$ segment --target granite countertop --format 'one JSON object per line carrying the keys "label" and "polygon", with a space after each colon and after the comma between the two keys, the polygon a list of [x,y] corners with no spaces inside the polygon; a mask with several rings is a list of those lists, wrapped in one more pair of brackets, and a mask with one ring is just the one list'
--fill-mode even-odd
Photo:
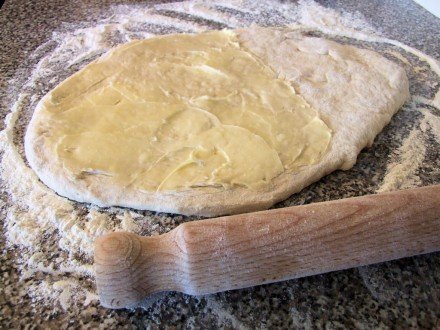
{"label": "granite countertop", "polygon": [[[25,281],[19,281],[19,272],[15,262],[18,251],[5,247],[5,229],[2,225],[0,240],[2,252],[0,259],[0,328],[73,328],[119,328],[154,327],[215,328],[219,327],[238,328],[358,328],[440,328],[440,252],[369,266],[252,288],[216,294],[204,297],[191,297],[176,293],[167,294],[152,308],[144,310],[106,310],[95,303],[64,312],[54,311],[52,306],[34,303],[24,290]],[[27,78],[26,70],[35,65],[36,59],[29,56],[33,51],[66,23],[91,22],[103,18],[104,8],[116,4],[145,4],[145,2],[133,0],[35,1],[15,0],[5,2],[0,11],[0,23],[2,27],[0,73],[1,84],[0,97],[2,119],[8,113],[14,96],[13,90],[19,90]],[[402,42],[438,59],[440,55],[440,20],[410,0],[392,1],[381,1],[319,0],[320,5],[345,11],[361,13],[370,25],[380,29],[388,37]],[[402,126],[402,137],[405,133],[405,115],[398,115],[378,138],[372,148],[362,152],[355,167],[347,172],[337,171],[278,206],[315,202],[373,193],[377,182],[384,174],[383,160],[388,158],[398,138],[391,135]],[[440,183],[440,175],[421,168],[419,175],[422,185]],[[428,152],[427,162],[434,166],[439,165],[438,145],[434,145]],[[0,219],[4,220],[7,210],[3,206],[0,210]],[[5,202],[9,196],[2,190],[1,197]]]}

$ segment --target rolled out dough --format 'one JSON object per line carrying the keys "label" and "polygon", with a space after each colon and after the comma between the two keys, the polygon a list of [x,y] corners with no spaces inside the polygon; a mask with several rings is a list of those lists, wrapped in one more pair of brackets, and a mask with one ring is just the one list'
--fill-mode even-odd
{"label": "rolled out dough", "polygon": [[268,208],[336,169],[350,169],[361,149],[370,144],[409,96],[408,81],[403,69],[374,52],[319,38],[306,37],[290,29],[253,27],[234,31],[212,32],[202,35],[177,35],[135,42],[120,46],[87,66],[51,91],[39,102],[27,131],[25,139],[26,154],[30,164],[42,181],[59,194],[77,201],[94,203],[100,206],[122,206],[166,212],[212,216],[252,211]]}

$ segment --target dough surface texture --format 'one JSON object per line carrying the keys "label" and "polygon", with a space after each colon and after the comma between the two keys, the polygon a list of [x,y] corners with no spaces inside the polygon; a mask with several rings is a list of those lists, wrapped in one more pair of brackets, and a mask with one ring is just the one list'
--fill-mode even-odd
{"label": "dough surface texture", "polygon": [[361,149],[369,145],[409,96],[407,77],[403,69],[374,52],[319,38],[305,37],[298,32],[286,29],[252,27],[234,31],[217,31],[196,35],[173,35],[133,42],[117,47],[60,84],[39,102],[26,133],[25,146],[28,161],[43,182],[59,194],[74,200],[105,206],[115,205],[166,212],[212,216],[266,209],[336,169],[350,169]]}

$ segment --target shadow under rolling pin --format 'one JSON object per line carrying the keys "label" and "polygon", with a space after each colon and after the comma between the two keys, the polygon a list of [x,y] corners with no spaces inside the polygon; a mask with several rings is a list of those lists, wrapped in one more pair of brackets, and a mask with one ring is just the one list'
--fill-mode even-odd
{"label": "shadow under rolling pin", "polygon": [[150,294],[165,291],[178,291],[193,295],[198,295],[242,288],[371,264],[440,250],[440,185],[419,188],[339,200],[190,222],[182,224],[168,233],[152,237],[143,237],[130,233],[120,232],[104,235],[95,241],[95,261],[96,281],[101,303],[104,307],[115,308],[133,307]]}

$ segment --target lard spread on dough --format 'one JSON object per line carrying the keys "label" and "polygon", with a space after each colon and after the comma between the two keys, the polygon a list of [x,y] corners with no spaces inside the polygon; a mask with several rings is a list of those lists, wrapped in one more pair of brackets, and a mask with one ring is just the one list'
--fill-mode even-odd
{"label": "lard spread on dough", "polygon": [[130,185],[141,191],[172,190],[207,186],[230,187],[235,185],[252,188],[260,187],[285,171],[296,172],[302,166],[316,163],[325,152],[331,138],[331,131],[302,97],[298,96],[288,82],[277,77],[271,69],[251,53],[241,47],[233,31],[217,31],[197,35],[179,34],[128,43],[115,49],[102,58],[90,64],[54,89],[50,97],[44,101],[42,109],[54,153],[72,179],[79,180],[92,176],[108,176],[117,184],[125,186]]}

